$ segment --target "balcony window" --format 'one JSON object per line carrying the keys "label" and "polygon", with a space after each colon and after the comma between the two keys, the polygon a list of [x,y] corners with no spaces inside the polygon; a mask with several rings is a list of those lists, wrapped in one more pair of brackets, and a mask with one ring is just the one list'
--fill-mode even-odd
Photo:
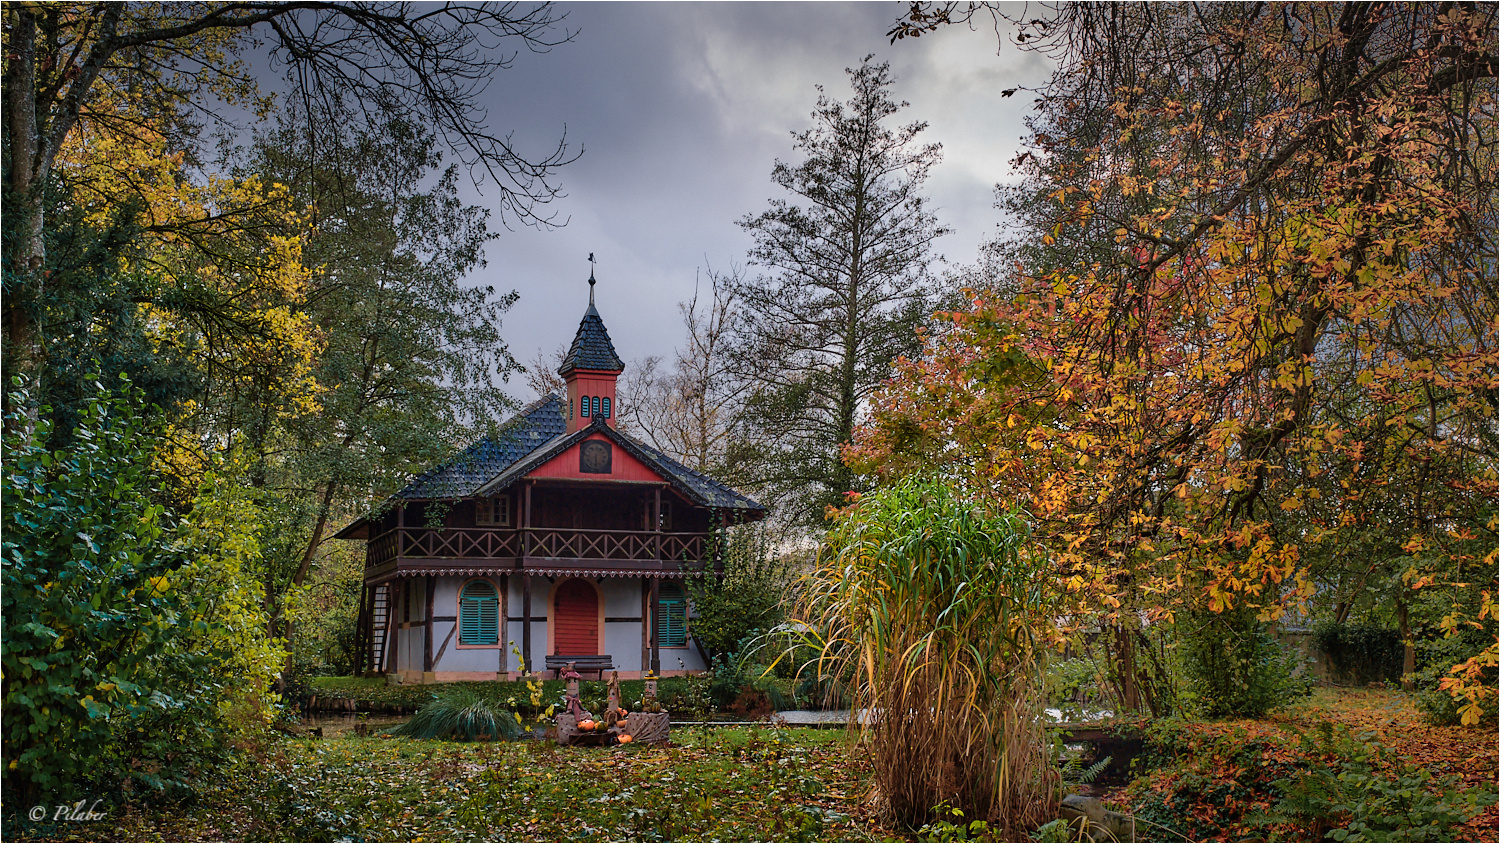
{"label": "balcony window", "polygon": [[509,500],[508,496],[498,496],[493,498],[476,500],[476,524],[482,526],[488,526],[507,527],[511,524]]}

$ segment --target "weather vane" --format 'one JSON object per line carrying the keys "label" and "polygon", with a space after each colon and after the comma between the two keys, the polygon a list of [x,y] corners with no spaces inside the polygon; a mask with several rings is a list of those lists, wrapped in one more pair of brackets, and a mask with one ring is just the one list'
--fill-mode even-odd
{"label": "weather vane", "polygon": [[590,299],[590,305],[594,305],[594,287],[596,283],[594,273],[595,255],[591,252],[588,257],[591,267],[590,276],[588,282],[590,289],[589,293]]}

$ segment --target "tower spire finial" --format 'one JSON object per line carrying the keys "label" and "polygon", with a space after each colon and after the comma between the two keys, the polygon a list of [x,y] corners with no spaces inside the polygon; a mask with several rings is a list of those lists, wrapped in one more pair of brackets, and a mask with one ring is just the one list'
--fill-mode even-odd
{"label": "tower spire finial", "polygon": [[588,259],[590,263],[590,276],[588,280],[589,288],[589,304],[594,306],[594,287],[596,283],[594,275],[594,270],[595,258],[594,253],[591,252]]}

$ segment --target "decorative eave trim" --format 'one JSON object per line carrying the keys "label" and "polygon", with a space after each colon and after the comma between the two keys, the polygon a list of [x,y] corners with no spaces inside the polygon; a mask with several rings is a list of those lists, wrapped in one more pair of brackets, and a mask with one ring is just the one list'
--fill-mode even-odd
{"label": "decorative eave trim", "polygon": [[509,567],[467,567],[404,569],[386,573],[366,580],[366,584],[372,586],[392,580],[408,577],[493,577],[514,574],[538,575],[555,578],[564,577],[681,579],[711,572],[722,576],[722,570],[714,568],[687,571],[681,570],[586,569],[572,568],[556,568],[539,566],[520,569]]}
{"label": "decorative eave trim", "polygon": [[654,570],[587,569],[564,568],[526,567],[521,572],[530,575],[541,575],[549,577],[601,577],[680,579],[697,572]]}

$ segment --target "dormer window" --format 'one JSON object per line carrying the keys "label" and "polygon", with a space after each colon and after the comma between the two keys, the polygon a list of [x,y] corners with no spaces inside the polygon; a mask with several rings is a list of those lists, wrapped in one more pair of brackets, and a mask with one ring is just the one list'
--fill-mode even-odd
{"label": "dormer window", "polygon": [[507,527],[511,525],[509,500],[508,496],[499,496],[492,498],[476,500],[476,524],[483,526]]}

